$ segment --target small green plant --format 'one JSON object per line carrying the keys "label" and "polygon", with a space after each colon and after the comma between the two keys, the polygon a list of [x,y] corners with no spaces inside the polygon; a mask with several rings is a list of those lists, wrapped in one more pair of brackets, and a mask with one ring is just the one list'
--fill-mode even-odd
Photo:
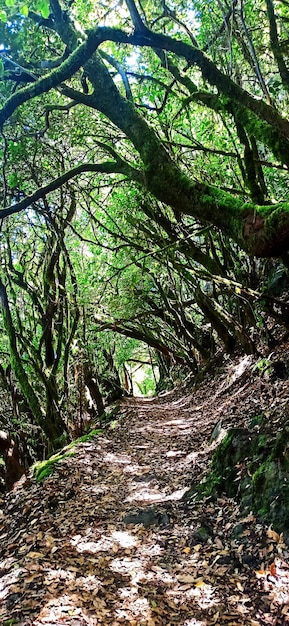
{"label": "small green plant", "polygon": [[262,358],[255,364],[252,371],[254,372],[258,370],[259,371],[261,375],[264,375],[266,373],[271,373],[272,371],[272,366],[269,360],[265,358]]}
{"label": "small green plant", "polygon": [[142,380],[137,380],[136,378],[135,382],[142,396],[150,396],[155,394],[156,385],[155,380],[153,376],[152,368],[148,367],[144,368],[143,367],[144,376]]}

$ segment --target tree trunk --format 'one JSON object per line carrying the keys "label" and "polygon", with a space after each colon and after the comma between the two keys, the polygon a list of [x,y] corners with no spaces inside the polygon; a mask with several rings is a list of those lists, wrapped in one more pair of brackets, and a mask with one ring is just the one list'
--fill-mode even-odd
{"label": "tree trunk", "polygon": [[90,393],[93,402],[96,406],[98,416],[102,415],[104,411],[104,405],[103,400],[96,378],[93,374],[92,368],[90,363],[87,360],[83,365],[84,382],[88,389]]}
{"label": "tree trunk", "polygon": [[10,360],[12,369],[33,416],[38,425],[40,426],[48,438],[52,442],[56,438],[63,434],[63,425],[46,418],[45,414],[35,393],[29,381],[28,376],[22,364],[21,358],[18,352],[16,335],[10,310],[6,289],[0,278],[0,304],[2,311],[4,326],[9,340],[10,356]]}

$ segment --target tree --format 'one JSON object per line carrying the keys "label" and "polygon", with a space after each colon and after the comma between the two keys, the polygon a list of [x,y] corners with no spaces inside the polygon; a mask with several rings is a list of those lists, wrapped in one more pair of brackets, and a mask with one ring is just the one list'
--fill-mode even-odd
{"label": "tree", "polygon": [[[57,118],[69,114],[73,136],[85,137],[82,122],[85,110],[91,110],[88,134],[90,138],[87,151],[75,139],[73,159],[77,164],[55,178],[51,170],[51,180],[20,200],[5,207],[0,214],[3,218],[27,207],[81,173],[90,171],[114,176],[120,174],[173,209],[177,221],[186,213],[202,224],[214,224],[251,254],[266,257],[286,254],[289,234],[288,202],[285,194],[273,199],[268,180],[272,172],[280,173],[280,182],[286,180],[288,164],[289,124],[285,116],[288,93],[287,46],[285,37],[286,13],[283,3],[267,0],[265,12],[261,1],[245,8],[234,2],[229,10],[223,5],[178,2],[172,10],[164,1],[142,3],[140,11],[133,0],[127,0],[126,8],[119,5],[96,10],[93,4],[74,2],[66,6],[53,0],[48,4],[35,2],[35,10],[13,11],[1,28],[5,51],[3,58],[5,95],[11,91],[0,112],[0,124],[4,133],[32,117],[33,132],[38,134],[38,140],[53,127],[52,135],[57,136]],[[222,157],[221,173],[213,185],[192,157],[197,150]],[[238,189],[233,188],[232,172],[226,185],[224,164],[232,159],[238,171]],[[210,134],[210,121],[222,138],[200,146],[199,137]],[[96,138],[98,125],[102,126],[104,117],[110,122],[104,139]],[[5,160],[7,167],[13,151],[7,140],[5,146]],[[133,49],[138,57],[136,72],[131,56]],[[35,97],[40,115],[41,125],[36,116]],[[212,26],[212,12],[218,28]],[[46,128],[43,127],[42,115],[46,117]],[[117,25],[103,26],[109,20]],[[6,201],[10,193],[6,185]],[[104,162],[104,154],[111,158]],[[188,123],[189,131],[183,131]]]}

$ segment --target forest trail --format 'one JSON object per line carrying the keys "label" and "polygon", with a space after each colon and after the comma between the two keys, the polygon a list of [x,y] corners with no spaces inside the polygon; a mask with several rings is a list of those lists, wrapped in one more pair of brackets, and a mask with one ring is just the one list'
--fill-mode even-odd
{"label": "forest trail", "polygon": [[101,435],[77,445],[74,456],[66,457],[45,481],[38,484],[33,480],[18,484],[7,497],[0,520],[1,553],[0,570],[0,622],[4,625],[38,626],[66,624],[70,626],[98,625],[153,626],[209,626],[213,625],[254,626],[289,624],[289,586],[288,549],[279,535],[256,520],[252,514],[242,516],[236,502],[225,497],[210,501],[186,504],[182,498],[185,491],[205,475],[216,442],[210,443],[212,430],[220,418],[237,425],[243,417],[276,401],[276,389],[269,385],[261,391],[262,383],[248,379],[245,368],[238,363],[229,379],[227,372],[216,381],[207,379],[195,393],[182,390],[151,399],[124,399],[121,404],[121,418]]}

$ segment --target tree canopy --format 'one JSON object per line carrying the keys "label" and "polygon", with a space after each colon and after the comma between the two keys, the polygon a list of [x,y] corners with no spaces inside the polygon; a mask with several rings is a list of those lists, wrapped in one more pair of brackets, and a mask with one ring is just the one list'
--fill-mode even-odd
{"label": "tree canopy", "polygon": [[[19,133],[24,133],[38,154],[48,138],[57,142],[68,129],[74,150],[66,158],[60,176],[39,157],[40,179],[37,185],[28,184],[24,198],[3,208],[0,215],[4,217],[31,205],[84,172],[123,177],[171,208],[178,220],[183,214],[194,216],[200,223],[216,225],[250,253],[259,256],[275,256],[287,250],[289,228],[287,194],[273,193],[269,183],[277,169],[281,188],[287,184],[289,125],[286,114],[289,81],[288,60],[288,20],[285,2],[223,3],[180,2],[171,7],[164,2],[144,2],[138,6],[131,0],[123,4],[71,2],[61,5],[58,1],[15,4],[7,0],[2,6],[1,39],[5,101],[0,112],[0,124],[7,138],[6,165],[18,153]],[[7,135],[16,131],[18,139],[11,137],[14,154]],[[43,166],[47,176],[40,176]]]}

